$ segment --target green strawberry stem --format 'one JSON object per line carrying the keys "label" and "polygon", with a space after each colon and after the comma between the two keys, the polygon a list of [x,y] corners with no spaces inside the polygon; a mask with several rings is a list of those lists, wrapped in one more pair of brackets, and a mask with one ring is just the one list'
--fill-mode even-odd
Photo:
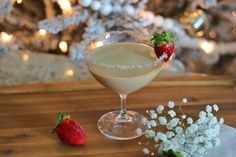
{"label": "green strawberry stem", "polygon": [[180,152],[172,150],[171,148],[170,150],[166,151],[162,151],[161,155],[164,157],[169,157],[167,156],[176,157],[183,157],[183,156]]}
{"label": "green strawberry stem", "polygon": [[161,33],[154,32],[153,35],[153,37],[150,41],[150,43],[153,45],[157,45],[155,46],[161,47],[163,44],[164,43],[166,42],[167,43],[171,46],[172,46],[172,42],[175,42],[176,40],[176,36],[171,32],[166,32],[164,31]]}
{"label": "green strawberry stem", "polygon": [[69,119],[71,116],[67,114],[64,114],[61,112],[58,113],[58,118],[56,123],[55,128],[52,129],[52,130],[53,135],[56,131],[56,128],[62,120]]}

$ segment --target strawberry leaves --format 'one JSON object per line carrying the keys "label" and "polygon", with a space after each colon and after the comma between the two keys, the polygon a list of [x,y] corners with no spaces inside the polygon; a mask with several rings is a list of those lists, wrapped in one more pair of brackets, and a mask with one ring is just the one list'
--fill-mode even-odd
{"label": "strawberry leaves", "polygon": [[52,132],[54,135],[56,127],[58,126],[61,121],[67,119],[71,118],[71,116],[67,114],[64,114],[61,112],[58,113],[58,118],[56,123],[55,128],[52,129]]}
{"label": "strawberry leaves", "polygon": [[175,42],[176,40],[176,36],[171,32],[166,32],[164,31],[161,33],[154,32],[153,35],[153,37],[150,41],[150,43],[153,45],[157,45],[155,46],[161,47],[163,44],[164,43],[166,42],[167,43],[171,46],[172,46],[172,42]]}

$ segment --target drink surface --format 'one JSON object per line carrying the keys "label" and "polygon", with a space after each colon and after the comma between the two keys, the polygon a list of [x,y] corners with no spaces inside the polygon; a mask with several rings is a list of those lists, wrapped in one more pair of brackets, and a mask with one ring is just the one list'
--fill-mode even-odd
{"label": "drink surface", "polygon": [[88,59],[88,67],[93,76],[102,84],[118,93],[127,94],[139,89],[146,85],[150,81],[155,77],[159,70],[161,66],[162,62],[154,64],[157,59],[152,47],[139,43],[134,43],[123,42],[119,43],[114,43],[106,45],[100,47],[95,49],[90,55]]}

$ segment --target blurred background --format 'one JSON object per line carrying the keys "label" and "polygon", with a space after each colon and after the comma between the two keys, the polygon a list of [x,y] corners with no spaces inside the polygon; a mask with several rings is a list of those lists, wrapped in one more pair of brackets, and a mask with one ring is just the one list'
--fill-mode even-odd
{"label": "blurred background", "polygon": [[159,75],[186,75],[196,73],[200,73],[218,75],[227,75],[236,76],[236,0],[0,0],[0,85],[9,85],[42,82],[82,80],[92,79],[87,69],[83,56],[84,49],[87,43],[103,33],[112,30],[132,30],[143,33],[151,37],[154,31],[160,32],[164,30],[173,32],[177,35],[176,52],[171,61],[167,63]]}

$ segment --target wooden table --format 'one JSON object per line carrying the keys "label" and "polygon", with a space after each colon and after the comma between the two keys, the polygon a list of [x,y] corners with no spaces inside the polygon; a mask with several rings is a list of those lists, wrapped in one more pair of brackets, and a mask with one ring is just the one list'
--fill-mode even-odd
{"label": "wooden table", "polygon": [[[67,156],[72,157],[140,157],[144,156],[141,151],[141,147],[137,144],[140,139],[125,141],[116,141],[108,139],[101,135],[97,130],[96,123],[99,117],[104,113],[118,108],[119,100],[117,95],[103,87],[94,81],[80,81],[78,82],[39,84],[29,85],[22,85],[10,87],[0,87],[0,156],[15,157],[45,157],[49,156],[58,157],[63,157]],[[157,104],[166,104],[170,99],[182,105],[184,109],[189,115],[196,116],[200,110],[204,108],[206,104],[211,104],[215,103],[219,104],[221,110],[218,114],[225,118],[225,123],[236,128],[236,79],[231,77],[218,77],[199,75],[197,76],[173,77],[161,77],[152,82],[146,87],[132,94],[128,98],[128,108],[134,110],[144,113],[146,109],[155,108]],[[67,145],[59,141],[56,136],[51,134],[51,130],[55,123],[59,111],[71,114],[73,118],[77,119],[86,130],[89,137],[87,144],[83,146],[75,146]],[[187,104],[183,104],[181,100],[184,96],[192,100]]]}

